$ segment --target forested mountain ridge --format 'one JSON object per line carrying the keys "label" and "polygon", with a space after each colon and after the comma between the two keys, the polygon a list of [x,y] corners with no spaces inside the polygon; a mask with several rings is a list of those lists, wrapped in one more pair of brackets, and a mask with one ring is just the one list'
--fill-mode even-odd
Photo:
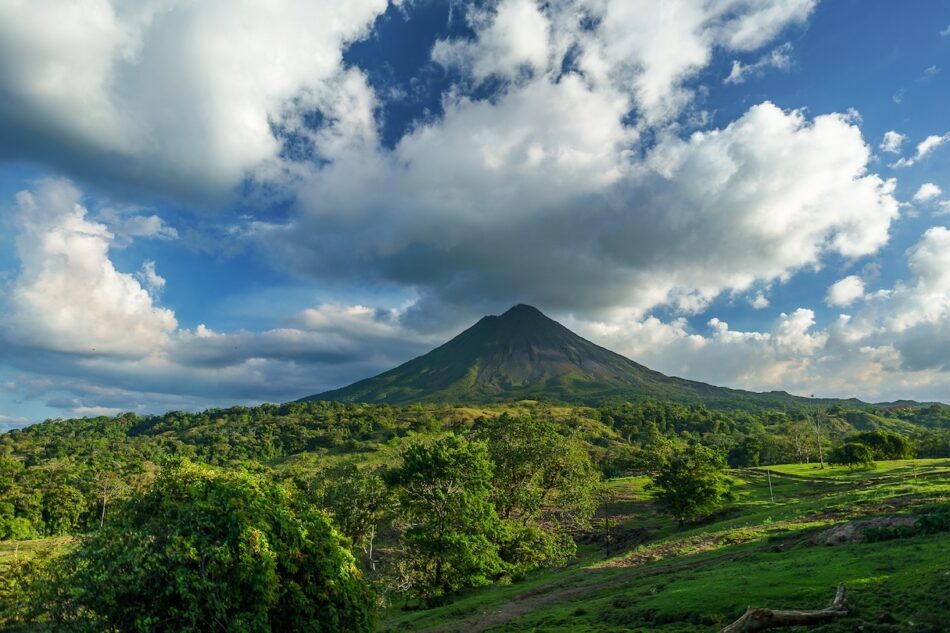
{"label": "forested mountain ridge", "polygon": [[334,401],[399,404],[415,402],[492,403],[526,399],[576,404],[595,405],[605,401],[639,401],[650,398],[688,403],[703,403],[716,409],[771,408],[784,409],[810,405],[842,405],[850,407],[867,407],[866,403],[853,398],[848,400],[803,398],[780,391],[760,393],[722,387],[662,374],[583,338],[530,305],[516,305],[500,316],[486,316],[451,340],[429,352],[388,371],[341,388],[302,398],[306,401],[330,400]]}

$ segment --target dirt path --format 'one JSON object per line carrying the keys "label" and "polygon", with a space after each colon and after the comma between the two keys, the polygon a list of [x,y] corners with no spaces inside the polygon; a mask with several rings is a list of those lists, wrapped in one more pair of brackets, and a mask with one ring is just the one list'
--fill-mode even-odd
{"label": "dirt path", "polygon": [[432,633],[454,633],[469,632],[478,633],[513,620],[529,613],[544,605],[568,600],[628,582],[633,579],[678,572],[683,569],[699,570],[716,564],[726,557],[732,560],[747,557],[749,553],[738,554],[726,554],[706,559],[700,562],[683,560],[656,568],[644,569],[634,569],[605,580],[579,586],[567,586],[562,582],[543,587],[538,587],[519,594],[497,607],[497,611],[480,614],[459,620],[448,626],[441,624],[437,627],[420,630]]}

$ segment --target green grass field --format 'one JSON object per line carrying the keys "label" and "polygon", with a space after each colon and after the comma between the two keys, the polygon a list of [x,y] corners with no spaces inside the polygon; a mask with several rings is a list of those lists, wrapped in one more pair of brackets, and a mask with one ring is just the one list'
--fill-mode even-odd
{"label": "green grass field", "polygon": [[653,510],[646,477],[618,479],[610,483],[619,496],[608,512],[621,525],[613,526],[613,544],[584,544],[576,561],[566,568],[536,573],[522,582],[472,591],[437,609],[403,610],[396,604],[386,612],[382,628],[391,631],[638,631],[693,632],[714,630],[736,619],[747,606],[812,609],[828,606],[839,582],[847,586],[850,616],[810,631],[946,631],[950,625],[950,532],[874,543],[859,542],[833,546],[812,544],[812,537],[826,528],[855,518],[912,514],[950,506],[950,459],[879,462],[874,470],[852,472],[845,468],[792,465],[733,471],[735,501],[705,524],[681,530]]}
{"label": "green grass field", "polygon": [[73,537],[53,537],[49,538],[21,541],[0,541],[0,563],[6,562],[18,558],[23,558],[32,556],[38,552],[42,551],[51,550],[56,551],[68,545],[73,539]]}

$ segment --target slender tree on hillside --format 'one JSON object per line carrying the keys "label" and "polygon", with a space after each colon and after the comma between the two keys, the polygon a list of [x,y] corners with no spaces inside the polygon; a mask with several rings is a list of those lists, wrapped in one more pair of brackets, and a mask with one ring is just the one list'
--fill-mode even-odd
{"label": "slender tree on hillside", "polygon": [[816,408],[810,415],[816,436],[816,442],[817,450],[820,466],[820,468],[824,469],[824,459],[823,455],[821,430],[823,419],[825,415],[821,408]]}

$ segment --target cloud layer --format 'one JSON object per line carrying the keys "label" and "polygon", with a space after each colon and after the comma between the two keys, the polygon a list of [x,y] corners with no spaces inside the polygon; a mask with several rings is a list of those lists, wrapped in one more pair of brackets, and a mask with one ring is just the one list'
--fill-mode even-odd
{"label": "cloud layer", "polygon": [[0,101],[0,157],[29,157],[49,161],[65,171],[95,179],[116,178],[171,194],[222,196],[262,163],[277,157],[281,144],[272,131],[272,123],[285,123],[287,111],[320,104],[326,86],[341,80],[343,45],[364,35],[387,4],[386,0],[310,1],[209,0],[196,3],[173,0],[148,0],[134,3],[100,0],[78,3],[39,0],[27,2],[7,2],[0,4],[0,82],[5,96]]}
{"label": "cloud layer", "polygon": [[817,327],[814,311],[802,307],[789,314],[781,313],[768,331],[736,331],[715,317],[709,321],[706,332],[691,331],[683,318],[666,323],[652,316],[642,320],[589,321],[576,320],[571,324],[586,335],[666,373],[686,375],[713,383],[757,390],[783,389],[797,394],[841,397],[854,396],[872,400],[923,399],[946,399],[950,383],[950,274],[950,228],[931,227],[908,252],[909,277],[889,287],[867,292],[861,279],[846,277],[829,289],[828,303],[852,309],[824,328]]}
{"label": "cloud layer", "polygon": [[[80,192],[70,183],[63,181],[46,181],[33,193],[24,190],[17,197],[17,211],[20,217],[21,232],[17,240],[17,250],[21,263],[21,272],[12,287],[10,301],[12,308],[8,325],[12,339],[53,351],[95,355],[138,356],[166,343],[168,335],[178,326],[173,313],[154,304],[153,297],[134,276],[117,271],[109,257],[109,249],[115,237],[104,225],[87,219],[87,211],[80,203]],[[152,264],[148,280],[153,286],[161,284]]]}
{"label": "cloud layer", "polygon": [[[240,206],[250,210],[229,240],[264,254],[277,270],[339,288],[373,284],[413,303],[367,307],[342,300],[296,309],[262,330],[215,331],[204,325],[184,325],[162,300],[177,283],[160,258],[147,253],[123,270],[141,240],[192,240],[186,228],[153,210],[84,199],[75,184],[54,178],[18,195],[13,218],[20,268],[4,286],[3,362],[18,372],[6,389],[76,414],[139,406],[154,409],[302,396],[386,369],[454,333],[478,316],[521,301],[537,304],[596,340],[661,370],[733,386],[870,397],[946,393],[950,343],[950,232],[935,226],[907,254],[907,278],[876,289],[872,275],[845,275],[827,289],[824,305],[847,313],[823,325],[821,287],[814,303],[770,310],[773,290],[802,271],[852,264],[882,251],[899,216],[896,181],[880,176],[857,114],[784,109],[760,98],[730,121],[712,125],[699,82],[716,55],[734,62],[726,83],[752,82],[767,69],[790,69],[796,50],[786,40],[812,13],[817,0],[670,0],[659,11],[650,0],[509,0],[457,6],[470,33],[435,40],[427,68],[447,82],[438,116],[421,115],[393,145],[379,138],[390,95],[343,59],[348,43],[368,37],[387,0],[201,2],[92,0],[81,6],[38,0],[0,4],[0,159],[35,160],[94,185],[109,181],[121,199],[140,189],[194,202],[250,193]],[[741,297],[767,319],[760,328],[738,329],[712,313],[695,319],[723,296]],[[932,155],[950,136],[932,134],[901,158],[906,135],[890,130],[877,147],[906,168]],[[911,200],[942,209],[940,186],[925,182]]]}

